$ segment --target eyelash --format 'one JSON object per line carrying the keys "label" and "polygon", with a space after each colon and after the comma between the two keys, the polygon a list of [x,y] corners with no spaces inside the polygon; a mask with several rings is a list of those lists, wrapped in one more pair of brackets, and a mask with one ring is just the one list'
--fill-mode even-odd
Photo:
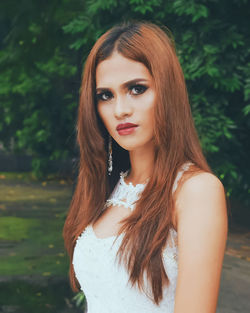
{"label": "eyelash", "polygon": [[[133,85],[129,86],[128,90],[133,94],[131,95],[137,96],[144,93],[148,88],[147,86],[140,84],[135,84],[137,85]],[[102,92],[98,94],[96,94],[97,100],[98,101],[107,101],[113,96],[111,92],[109,91],[106,91]],[[135,88],[139,88],[139,93],[132,93],[132,90]],[[108,95],[109,99],[103,99],[104,94],[105,95]]]}

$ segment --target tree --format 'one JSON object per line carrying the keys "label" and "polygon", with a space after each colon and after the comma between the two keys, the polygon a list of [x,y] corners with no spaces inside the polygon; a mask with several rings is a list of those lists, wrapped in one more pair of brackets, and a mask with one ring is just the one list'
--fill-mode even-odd
{"label": "tree", "polygon": [[1,5],[5,10],[6,14],[0,17],[0,23],[4,26],[2,48],[0,55],[1,72],[0,77],[0,98],[1,102],[0,131],[0,139],[7,147],[11,137],[15,137],[16,149],[25,149],[35,156],[34,167],[41,171],[43,165],[50,158],[59,159],[71,156],[74,144],[74,127],[82,67],[91,47],[99,36],[116,23],[130,19],[145,20],[167,26],[172,32],[175,38],[177,52],[183,68],[189,92],[191,105],[195,122],[204,151],[211,166],[223,181],[228,194],[246,200],[250,192],[250,175],[248,163],[250,149],[248,135],[250,127],[249,115],[250,79],[248,21],[249,3],[245,0],[216,1],[212,0],[177,0],[173,1],[153,0],[102,0],[46,1],[41,4],[29,0],[23,1],[21,13],[19,3],[13,0]]}
{"label": "tree", "polygon": [[74,12],[72,5],[73,1],[64,1],[60,7],[61,1],[51,1],[35,2],[31,0],[26,0],[21,4],[15,0],[1,5],[5,10],[1,9],[5,14],[1,16],[1,23],[4,27],[1,53],[0,58],[1,73],[0,78],[0,98],[1,102],[0,113],[0,137],[6,148],[10,146],[10,138],[14,139],[14,151],[19,152],[24,150],[28,153],[33,155],[33,168],[37,176],[45,175],[49,160],[67,159],[72,153],[74,145],[74,126],[78,96],[79,80],[77,53],[69,49],[69,37],[62,31],[62,26],[73,18]]}

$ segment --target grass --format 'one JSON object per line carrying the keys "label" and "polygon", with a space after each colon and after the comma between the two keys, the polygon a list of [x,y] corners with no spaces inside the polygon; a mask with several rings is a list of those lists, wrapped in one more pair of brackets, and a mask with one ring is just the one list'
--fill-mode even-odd
{"label": "grass", "polygon": [[[7,310],[15,310],[12,312],[39,312],[44,313],[51,312],[55,313],[59,308],[67,306],[64,299],[68,297],[68,303],[73,296],[68,283],[68,270],[69,264],[68,257],[64,249],[64,244],[62,236],[62,231],[66,215],[72,195],[72,184],[68,181],[64,179],[56,179],[52,176],[45,180],[41,181],[37,180],[29,173],[6,173],[0,172],[0,277],[1,281],[0,286],[0,303],[6,306],[11,306]],[[44,287],[45,281],[51,282]],[[66,312],[75,312],[72,308]],[[30,277],[25,280],[24,277]],[[61,281],[58,283],[59,277]]]}
{"label": "grass", "polygon": [[37,219],[32,219],[9,216],[7,217],[2,217],[0,221],[0,243],[3,247],[7,247],[6,252],[0,257],[1,263],[0,272],[0,276],[27,275],[39,274],[47,276],[52,275],[64,275],[67,273],[68,263],[67,257],[64,251],[61,233],[63,222],[62,218],[46,221],[46,223],[41,223],[41,220]]}
{"label": "grass", "polygon": [[[5,312],[13,312],[14,307],[15,311],[14,312],[37,313],[57,312],[65,307],[65,300],[69,301],[68,297],[72,297],[72,292],[60,281],[53,284],[49,284],[44,286],[40,286],[37,284],[32,285],[29,283],[21,281],[17,281],[10,283],[2,283],[0,286],[0,303],[3,304],[4,302],[4,307],[8,308]],[[58,291],[55,294],[55,288]]]}
{"label": "grass", "polygon": [[43,275],[45,273],[66,275],[67,271],[68,261],[64,251],[64,247],[62,235],[64,220],[70,201],[72,193],[71,185],[59,181],[50,183],[45,181],[41,182],[28,181],[20,183],[13,178],[19,175],[10,174],[11,180],[5,179],[0,179],[0,197],[1,201],[0,206],[0,262],[1,260],[0,274],[5,276],[12,275],[24,275],[37,273]]}
{"label": "grass", "polygon": [[30,233],[32,229],[37,229],[39,226],[39,220],[33,219],[28,219],[17,217],[11,216],[7,216],[5,217],[1,217],[0,222],[0,240],[2,240],[17,241],[15,242],[21,241],[24,239],[28,239],[29,237],[29,233]]}

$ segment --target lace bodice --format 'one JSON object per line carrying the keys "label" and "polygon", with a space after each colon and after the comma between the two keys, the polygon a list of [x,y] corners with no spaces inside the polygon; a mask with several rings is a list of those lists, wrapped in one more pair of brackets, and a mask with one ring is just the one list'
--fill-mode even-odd
{"label": "lace bodice", "polygon": [[[152,298],[151,289],[145,280],[146,289],[144,293],[135,286],[132,287],[128,281],[128,273],[124,266],[118,264],[116,255],[124,235],[101,238],[97,237],[91,225],[89,225],[77,239],[73,256],[73,264],[76,277],[87,300],[88,313],[157,313],[173,313],[174,309],[174,301],[178,270],[178,260],[177,233],[174,229],[170,229],[170,235],[162,255],[165,270],[168,276],[170,282],[168,286],[163,288],[163,299],[158,306],[153,303]],[[111,205],[125,206],[133,210],[135,201],[139,198],[147,183],[135,185],[125,183],[124,178],[127,174],[122,172],[118,182],[107,202],[104,209]],[[182,174],[189,167],[190,162],[184,164],[176,177],[172,192],[174,192],[177,187],[178,182]]]}
{"label": "lace bodice", "polygon": [[[135,201],[139,199],[140,195],[144,189],[148,179],[147,180],[145,184],[138,184],[135,186],[130,182],[129,184],[125,183],[124,178],[128,175],[128,171],[124,172],[126,173],[122,172],[120,174],[120,179],[109,198],[106,202],[104,209],[111,205],[121,205],[132,210],[134,209],[135,205]],[[126,201],[123,200],[126,199]]]}

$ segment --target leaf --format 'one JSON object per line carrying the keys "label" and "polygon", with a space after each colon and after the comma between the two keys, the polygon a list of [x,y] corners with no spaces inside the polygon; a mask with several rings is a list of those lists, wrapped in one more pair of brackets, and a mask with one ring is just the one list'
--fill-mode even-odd
{"label": "leaf", "polygon": [[51,274],[51,272],[43,272],[42,275],[45,276],[50,276]]}

